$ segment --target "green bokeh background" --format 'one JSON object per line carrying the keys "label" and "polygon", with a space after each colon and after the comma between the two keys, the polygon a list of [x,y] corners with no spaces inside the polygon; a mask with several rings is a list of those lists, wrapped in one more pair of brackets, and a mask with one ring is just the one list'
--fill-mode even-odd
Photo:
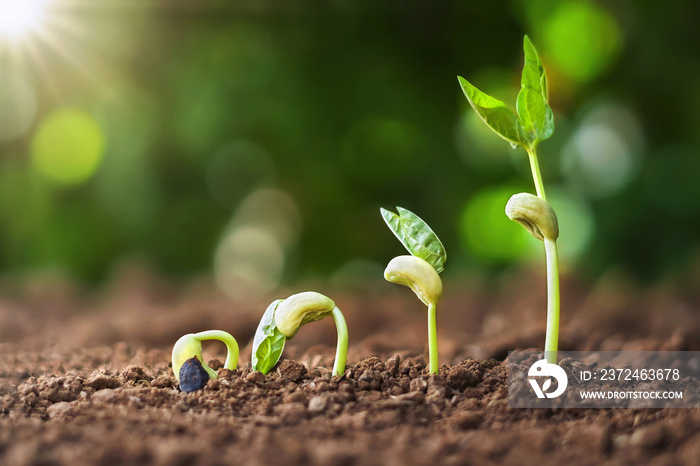
{"label": "green bokeh background", "polygon": [[52,1],[40,29],[19,38],[0,37],[0,275],[15,279],[51,271],[97,285],[123,260],[144,260],[165,278],[184,279],[214,273],[223,287],[239,279],[264,283],[261,291],[307,279],[346,281],[373,274],[402,249],[380,219],[379,207],[404,206],[426,219],[449,250],[446,274],[492,273],[526,261],[542,261],[539,244],[502,213],[510,194],[534,191],[524,150],[512,150],[477,119],[462,95],[455,76],[462,75],[483,90],[514,106],[522,63],[522,36],[528,34],[538,49],[547,70],[556,125],[554,136],[540,146],[540,159],[549,197],[560,217],[562,256],[568,270],[592,279],[613,268],[643,281],[678,276],[697,261],[700,230],[700,156],[697,108],[700,104],[697,7],[683,2],[514,0],[509,2],[405,1],[381,2],[168,1]]}

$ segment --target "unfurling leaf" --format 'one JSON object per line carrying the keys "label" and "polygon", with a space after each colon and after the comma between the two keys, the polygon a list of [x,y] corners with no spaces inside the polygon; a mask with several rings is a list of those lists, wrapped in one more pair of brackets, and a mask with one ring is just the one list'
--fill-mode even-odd
{"label": "unfurling leaf", "polygon": [[284,300],[277,300],[269,305],[259,324],[254,337],[252,351],[251,361],[253,369],[266,374],[276,365],[280,358],[284,349],[286,338],[276,327],[274,316],[278,305]]}
{"label": "unfurling leaf", "polygon": [[397,206],[398,214],[384,209],[380,209],[383,218],[388,226],[397,238],[411,254],[426,261],[439,273],[443,271],[446,260],[446,252],[443,245],[437,236],[429,226],[419,217],[410,211]]}
{"label": "unfurling leaf", "polygon": [[523,46],[524,50],[524,66],[521,79],[521,86],[523,87],[527,86],[539,92],[543,96],[546,101],[547,97],[547,86],[545,72],[544,68],[540,60],[537,52],[533,45],[527,36],[524,36]]}
{"label": "unfurling leaf", "polygon": [[514,147],[527,144],[527,139],[525,136],[525,131],[517,115],[510,110],[504,103],[482,92],[462,77],[458,77],[463,92],[472,107],[480,118],[495,132],[504,139],[510,142]]}
{"label": "unfurling leaf", "polygon": [[534,47],[527,36],[524,36],[524,53],[525,57],[521,80],[521,90],[517,98],[516,108],[522,125],[526,134],[529,146],[534,148],[539,142],[548,138],[552,135],[554,128],[553,113],[547,102],[547,82],[544,68]]}

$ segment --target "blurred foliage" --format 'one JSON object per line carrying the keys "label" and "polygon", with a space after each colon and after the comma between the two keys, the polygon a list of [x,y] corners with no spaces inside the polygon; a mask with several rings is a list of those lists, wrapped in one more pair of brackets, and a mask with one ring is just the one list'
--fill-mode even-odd
{"label": "blurred foliage", "polygon": [[183,278],[214,271],[223,289],[255,285],[263,292],[284,281],[327,277],[338,270],[366,273],[402,251],[379,217],[379,207],[405,206],[428,221],[448,249],[447,274],[493,271],[518,261],[539,260],[538,244],[502,213],[510,193],[533,189],[524,151],[514,151],[475,119],[456,82],[458,73],[504,102],[513,102],[519,87],[523,35],[527,33],[539,49],[548,74],[556,125],[554,136],[540,147],[543,175],[552,192],[551,202],[560,213],[562,254],[569,267],[593,277],[613,266],[645,280],[680,272],[698,252],[700,201],[700,155],[695,106],[700,104],[695,6],[686,3],[517,0],[504,3],[410,0],[387,2],[352,2],[192,1],[50,0],[42,22],[22,36],[0,36],[0,273],[16,276],[53,268],[85,281],[98,282],[124,257],[146,258],[164,275]]}

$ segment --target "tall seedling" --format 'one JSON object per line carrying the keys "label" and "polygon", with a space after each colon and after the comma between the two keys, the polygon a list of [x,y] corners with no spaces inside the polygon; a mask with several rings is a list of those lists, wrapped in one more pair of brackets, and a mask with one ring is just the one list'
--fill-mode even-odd
{"label": "tall seedling", "polygon": [[481,119],[496,133],[511,144],[514,149],[520,146],[527,152],[538,199],[532,199],[523,193],[513,196],[507,205],[506,212],[510,219],[519,222],[534,236],[544,242],[547,268],[547,322],[545,346],[545,353],[549,363],[556,363],[558,344],[559,322],[559,284],[558,257],[556,240],[558,236],[558,224],[556,216],[550,205],[546,201],[546,196],[538,161],[537,150],[538,144],[551,136],[554,129],[553,113],[548,103],[547,86],[545,71],[537,53],[529,38],[524,36],[524,53],[525,59],[521,80],[521,89],[518,95],[516,105],[517,114],[512,111],[502,102],[482,92],[462,77],[458,77],[463,92],[472,107]]}

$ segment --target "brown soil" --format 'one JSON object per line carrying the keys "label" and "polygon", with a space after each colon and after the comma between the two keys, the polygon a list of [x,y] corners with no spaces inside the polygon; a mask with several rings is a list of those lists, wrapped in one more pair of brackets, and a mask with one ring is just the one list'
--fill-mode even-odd
{"label": "brown soil", "polygon": [[[409,291],[377,285],[379,291],[328,293],[347,315],[351,341],[348,369],[342,377],[330,377],[335,338],[332,321],[308,325],[289,343],[280,365],[267,376],[249,370],[249,346],[242,348],[240,369],[234,371],[220,370],[218,381],[210,381],[202,392],[180,394],[168,363],[171,345],[182,334],[216,327],[231,332],[243,347],[250,340],[269,298],[237,307],[203,283],[178,291],[132,271],[113,281],[105,294],[88,299],[68,286],[53,284],[5,290],[0,301],[0,465],[96,464],[259,464],[366,465],[375,464],[698,464],[700,456],[700,411],[685,409],[508,409],[505,358],[509,349],[539,347],[543,339],[543,280],[526,273],[504,278],[498,284],[464,280],[456,294],[446,296],[440,311],[441,368],[439,376],[428,375],[424,366],[425,312]],[[640,290],[610,276],[589,289],[568,279],[564,284],[562,350],[633,349],[699,350],[700,343],[696,296],[663,285]],[[211,367],[220,368],[223,348],[207,346]],[[303,287],[324,291],[322,286]]]}

